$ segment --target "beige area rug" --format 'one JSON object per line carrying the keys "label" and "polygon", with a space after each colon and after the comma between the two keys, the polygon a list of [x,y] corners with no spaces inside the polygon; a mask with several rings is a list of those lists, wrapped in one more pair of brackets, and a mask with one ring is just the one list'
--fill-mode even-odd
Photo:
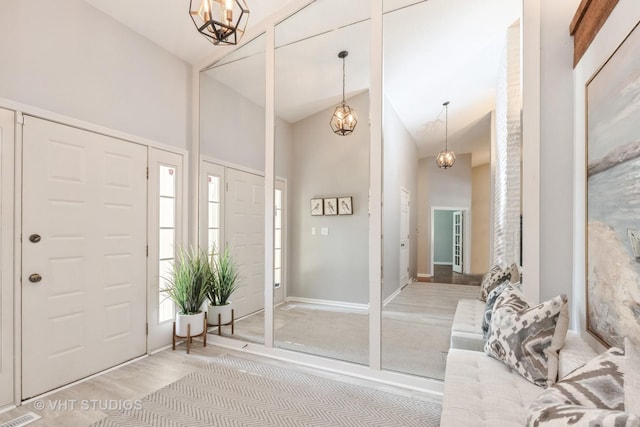
{"label": "beige area rug", "polygon": [[144,427],[251,426],[364,426],[409,426],[434,427],[439,425],[441,405],[434,400],[413,398],[319,377],[309,374],[234,357],[224,356],[203,368],[145,397],[138,408],[126,411],[116,411],[92,426],[97,427]]}
{"label": "beige area rug", "polygon": [[[435,283],[413,282],[383,308],[382,337],[382,363],[384,369],[444,380],[446,356],[449,349],[451,326],[458,300],[462,298],[478,298],[480,287]],[[303,352],[360,364],[368,364],[368,313],[364,311],[348,310],[328,306],[291,302],[276,307],[274,314],[275,347]],[[263,342],[263,312],[237,322],[234,337],[252,342]]]}

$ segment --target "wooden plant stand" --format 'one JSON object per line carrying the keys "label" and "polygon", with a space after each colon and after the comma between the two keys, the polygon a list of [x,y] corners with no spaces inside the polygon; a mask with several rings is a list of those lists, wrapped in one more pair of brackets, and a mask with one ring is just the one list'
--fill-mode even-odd
{"label": "wooden plant stand", "polygon": [[176,321],[173,322],[173,332],[172,345],[172,349],[175,350],[176,344],[176,338],[186,338],[187,348],[187,354],[191,353],[190,352],[190,346],[194,337],[198,337],[203,336],[203,347],[207,347],[207,314],[205,311],[204,315],[203,326],[203,332],[197,335],[192,336],[190,332],[191,330],[191,324],[187,325],[187,336],[180,336],[176,335]]}
{"label": "wooden plant stand", "polygon": [[[218,324],[217,322],[218,335],[221,336],[221,330],[222,326],[226,326],[230,325],[231,327],[231,332],[232,336],[234,334],[235,324],[235,320],[234,309],[232,309],[231,312],[231,320],[230,322],[225,324],[221,324],[221,313],[218,313]],[[217,325],[212,325],[215,326]]]}

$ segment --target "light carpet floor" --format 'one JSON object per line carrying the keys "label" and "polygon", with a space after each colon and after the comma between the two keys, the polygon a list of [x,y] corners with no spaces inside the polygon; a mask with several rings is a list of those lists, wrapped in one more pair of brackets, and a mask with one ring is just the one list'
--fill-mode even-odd
{"label": "light carpet floor", "polygon": [[[479,298],[479,287],[436,283],[412,282],[383,308],[382,335],[382,365],[385,369],[437,379],[444,379],[446,356],[449,349],[451,326],[458,300],[462,298]],[[368,312],[314,304],[291,302],[277,306],[274,312],[274,334],[276,347],[308,353],[359,364],[368,364],[368,333],[369,323]],[[229,328],[223,330],[224,335],[252,342],[263,343],[264,316],[261,312],[236,322],[235,335],[231,335]]]}
{"label": "light carpet floor", "polygon": [[439,425],[441,406],[439,402],[427,398],[417,399],[340,382],[292,370],[234,357],[224,356],[203,368],[153,393],[142,399],[142,408],[112,413],[106,418],[92,425],[98,427],[126,426],[130,427],[227,426],[408,426],[434,427]]}

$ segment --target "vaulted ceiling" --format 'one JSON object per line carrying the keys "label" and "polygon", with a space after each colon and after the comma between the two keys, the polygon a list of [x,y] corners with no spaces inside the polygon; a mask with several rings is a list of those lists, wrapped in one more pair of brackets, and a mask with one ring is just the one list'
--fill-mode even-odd
{"label": "vaulted ceiling", "polygon": [[[520,2],[512,0],[384,0],[384,94],[417,144],[421,157],[435,155],[444,145],[443,102],[449,100],[449,139],[451,147],[458,153],[472,152],[475,164],[487,162],[490,113],[495,107],[496,88],[500,59],[504,50],[506,29],[521,16]],[[365,91],[369,86],[369,0],[318,0],[278,26],[276,33],[276,86],[277,90],[276,111],[281,118],[293,122],[337,103],[341,97],[341,63],[337,56],[338,50],[350,50],[347,62],[347,96]],[[189,16],[187,1],[117,0],[84,0],[190,64],[201,63],[221,48],[212,45],[197,33]],[[261,74],[265,68],[246,66],[244,72],[238,72],[239,62],[220,77],[223,82],[257,104],[264,105],[263,92],[264,76],[251,75],[251,71]],[[261,21],[295,0],[247,0],[251,11],[249,28],[261,26]],[[336,13],[335,4],[340,4],[340,13]]]}

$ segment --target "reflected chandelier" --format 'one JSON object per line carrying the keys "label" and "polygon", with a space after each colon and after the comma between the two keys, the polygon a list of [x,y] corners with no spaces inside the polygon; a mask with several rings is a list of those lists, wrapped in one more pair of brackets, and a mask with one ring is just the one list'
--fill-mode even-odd
{"label": "reflected chandelier", "polygon": [[343,62],[342,103],[336,107],[330,121],[330,125],[334,133],[341,136],[350,135],[354,130],[357,124],[357,117],[354,110],[346,104],[345,99],[345,59],[348,54],[348,51],[340,51],[338,57],[342,59]]}
{"label": "reflected chandelier", "polygon": [[445,150],[440,152],[436,158],[436,162],[439,168],[446,169],[450,168],[454,165],[456,158],[455,153],[448,149],[448,107],[449,103],[448,101],[442,104],[445,108]]}
{"label": "reflected chandelier", "polygon": [[190,0],[190,16],[198,31],[208,40],[215,45],[236,45],[244,35],[249,15],[249,10],[245,0]]}

